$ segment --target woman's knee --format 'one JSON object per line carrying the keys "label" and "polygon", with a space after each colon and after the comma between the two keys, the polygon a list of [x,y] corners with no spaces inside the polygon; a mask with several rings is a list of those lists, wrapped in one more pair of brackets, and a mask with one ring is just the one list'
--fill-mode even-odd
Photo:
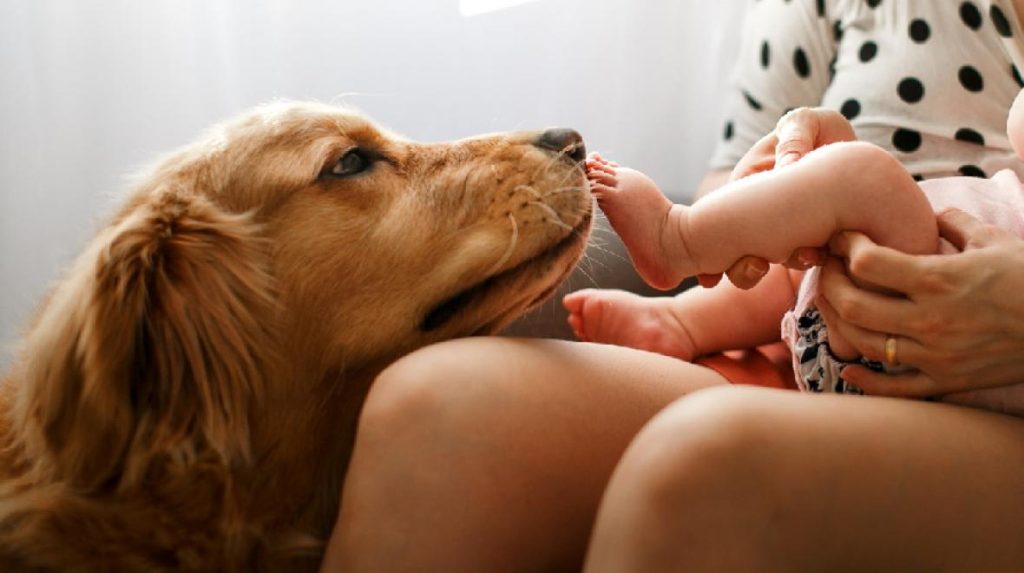
{"label": "woman's knee", "polygon": [[706,389],[681,399],[656,416],[638,436],[623,459],[622,466],[640,483],[632,484],[650,500],[650,507],[677,508],[698,503],[717,504],[726,496],[730,506],[755,510],[755,506],[737,506],[736,502],[755,490],[762,497],[773,481],[764,477],[772,473],[772,451],[784,446],[785,434],[778,429],[798,422],[770,403],[780,391],[744,387],[731,386]]}
{"label": "woman's knee", "polygon": [[474,374],[473,354],[458,347],[466,341],[453,341],[423,348],[401,358],[382,371],[372,384],[360,416],[359,436],[383,432],[396,437],[408,429],[415,436],[415,428],[423,424],[437,425],[443,418],[455,422],[461,415],[470,414],[477,410],[467,403],[472,394],[467,390],[479,376],[479,370]]}

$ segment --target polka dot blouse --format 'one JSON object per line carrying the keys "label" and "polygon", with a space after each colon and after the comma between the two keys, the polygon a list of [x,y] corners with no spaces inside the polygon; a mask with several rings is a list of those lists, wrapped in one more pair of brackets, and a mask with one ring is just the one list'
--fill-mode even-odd
{"label": "polka dot blouse", "polygon": [[1011,103],[1024,84],[1020,71],[1024,68],[1024,36],[1011,0],[750,0],[721,139],[712,159],[712,168],[731,168],[758,139],[773,129],[778,119],[788,110],[800,106],[822,106],[838,110],[851,121],[860,139],[880,145],[895,154],[918,179],[952,175],[987,176],[1008,167],[1024,178],[1024,163],[1015,157],[1006,134],[1006,120]]}

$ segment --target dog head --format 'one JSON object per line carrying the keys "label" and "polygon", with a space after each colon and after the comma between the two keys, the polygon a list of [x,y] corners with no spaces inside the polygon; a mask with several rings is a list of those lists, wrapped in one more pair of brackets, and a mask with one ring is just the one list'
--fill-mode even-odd
{"label": "dog head", "polygon": [[353,363],[389,357],[433,341],[456,336],[493,333],[552,291],[580,256],[589,228],[591,202],[579,164],[583,153],[580,137],[567,129],[494,135],[441,144],[414,143],[385,131],[359,115],[319,106],[278,104],[226,128],[226,140],[253,140],[245,155],[228,160],[236,171],[223,186],[231,195],[230,210],[255,212],[273,248],[274,274],[287,310],[292,340],[304,348],[320,347],[327,363]]}
{"label": "dog head", "polygon": [[58,475],[81,485],[140,483],[153,456],[180,461],[212,456],[224,464],[248,461],[252,411],[281,373],[302,392],[302,375],[354,371],[385,362],[426,343],[457,336],[493,333],[553,292],[581,255],[589,231],[592,204],[581,166],[583,141],[571,130],[499,134],[437,144],[416,143],[388,132],[357,113],[325,105],[278,102],[217,127],[198,142],[168,157],[145,175],[128,201],[56,288],[29,333],[20,368],[15,421],[33,458],[47,453]]}

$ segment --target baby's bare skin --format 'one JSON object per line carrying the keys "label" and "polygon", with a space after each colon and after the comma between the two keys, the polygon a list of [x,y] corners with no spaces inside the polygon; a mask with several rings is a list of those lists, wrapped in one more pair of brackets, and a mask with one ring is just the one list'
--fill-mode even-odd
{"label": "baby's bare skin", "polygon": [[698,273],[693,256],[688,252],[686,242],[680,234],[686,227],[686,208],[673,204],[661,191],[655,182],[642,172],[607,161],[597,154],[590,154],[586,163],[591,190],[612,225],[626,246],[636,270],[647,283],[656,288],[669,289],[678,285],[682,279]]}
{"label": "baby's bare skin", "polygon": [[[592,155],[586,163],[592,191],[616,232],[620,235],[641,277],[655,288],[669,289],[690,275],[721,273],[747,255],[778,263],[786,261],[796,248],[824,246],[835,233],[845,230],[859,230],[883,244],[911,253],[934,253],[938,247],[937,225],[929,201],[904,168],[887,152],[869,144],[850,142],[821,147],[795,164],[735,181],[689,207],[672,204],[648,176]],[[751,310],[758,315],[727,323],[714,317],[693,323],[693,297],[684,308],[677,308],[675,299],[655,299],[655,304],[637,297],[597,290],[583,291],[567,296],[564,303],[570,314],[568,321],[580,339],[617,344],[683,357],[725,350],[732,346],[705,348],[699,343],[675,352],[665,349],[666,339],[724,340],[746,336],[751,323],[764,324],[770,313],[777,322],[795,299],[790,282],[783,280],[772,283],[789,293],[790,303],[767,308],[755,304]],[[848,361],[860,355],[853,346],[837,335],[829,337],[835,356]],[[672,332],[657,333],[651,324],[660,324]],[[785,300],[776,293],[771,293],[772,300]]]}
{"label": "baby's bare skin", "polygon": [[562,301],[569,313],[569,323],[577,338],[584,341],[611,344],[649,351],[690,361],[697,357],[696,345],[682,320],[673,310],[673,299],[668,297],[645,297],[626,291],[614,290],[586,289],[568,294]]}
{"label": "baby's bare skin", "polygon": [[[637,271],[650,284],[671,288],[679,283],[678,279],[673,282],[672,259],[689,259],[681,240],[662,241],[669,224],[673,205],[647,175],[606,160],[597,154],[591,154],[585,162],[591,189],[616,232],[621,236]],[[562,302],[569,313],[568,321],[577,338],[585,341],[612,344],[650,351],[691,361],[697,356],[694,342],[681,320],[673,311],[673,299],[666,297],[644,297],[622,290],[587,289],[568,294]]]}

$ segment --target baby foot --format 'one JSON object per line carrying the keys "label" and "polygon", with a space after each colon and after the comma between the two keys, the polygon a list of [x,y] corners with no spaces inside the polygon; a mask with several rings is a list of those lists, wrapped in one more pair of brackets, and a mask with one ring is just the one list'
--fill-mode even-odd
{"label": "baby foot", "polygon": [[696,350],[692,338],[670,308],[673,299],[667,297],[649,298],[619,290],[584,289],[567,295],[563,300],[563,305],[569,312],[568,321],[577,338],[584,341],[619,345],[658,353],[690,361],[695,358]]}
{"label": "baby foot", "polygon": [[638,171],[617,165],[592,152],[585,163],[592,193],[614,229],[623,241],[639,274],[647,283],[656,288],[667,289],[677,286],[682,279],[699,273],[680,237],[681,217],[686,217],[686,208],[672,204],[649,177]]}

